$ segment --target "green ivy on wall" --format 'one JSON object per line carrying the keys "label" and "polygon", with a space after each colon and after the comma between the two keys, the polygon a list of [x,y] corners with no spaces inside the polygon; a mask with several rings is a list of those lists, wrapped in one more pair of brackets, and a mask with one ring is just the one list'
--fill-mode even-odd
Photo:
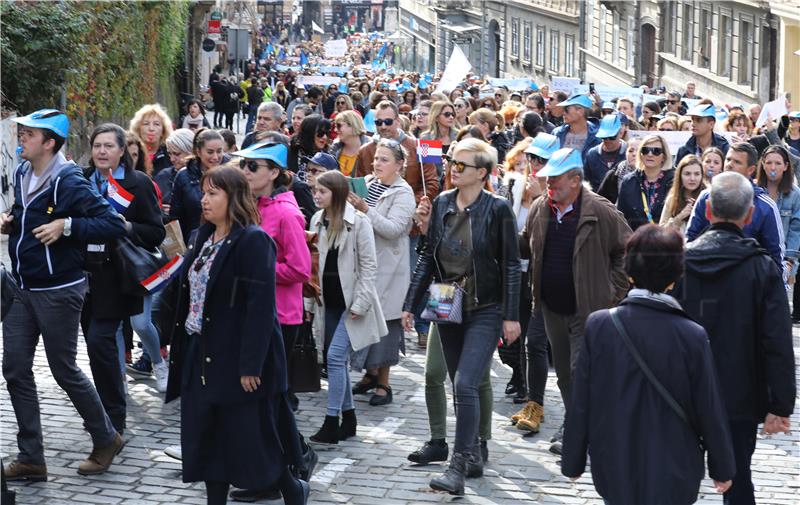
{"label": "green ivy on wall", "polygon": [[177,115],[174,79],[175,70],[182,62],[188,15],[188,0],[143,2],[133,1],[0,2],[0,40],[3,106],[24,113],[46,107],[61,108],[63,96],[66,100],[66,111],[75,126],[70,137],[79,154],[92,126],[105,121],[114,121],[126,128],[128,121],[141,105],[157,101],[157,97],[166,97],[163,104],[170,110],[171,115]]}

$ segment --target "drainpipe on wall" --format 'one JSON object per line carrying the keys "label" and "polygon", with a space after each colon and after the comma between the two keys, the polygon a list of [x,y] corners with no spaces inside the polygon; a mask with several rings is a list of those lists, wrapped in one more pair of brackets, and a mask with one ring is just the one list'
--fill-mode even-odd
{"label": "drainpipe on wall", "polygon": [[[586,61],[584,49],[586,40],[585,27],[585,23],[586,9],[585,2],[580,2],[579,27],[579,48],[578,52],[579,56],[579,76],[582,82],[586,82]],[[587,0],[592,1],[594,0]]]}

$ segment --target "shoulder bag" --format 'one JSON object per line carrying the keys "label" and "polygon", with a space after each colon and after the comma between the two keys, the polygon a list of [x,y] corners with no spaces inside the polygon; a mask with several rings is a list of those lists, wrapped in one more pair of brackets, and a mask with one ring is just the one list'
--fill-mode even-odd
{"label": "shoulder bag", "polygon": [[304,322],[299,330],[298,340],[292,349],[288,349],[289,356],[288,363],[289,377],[292,390],[298,393],[311,393],[320,391],[321,387],[320,376],[320,369],[318,359],[318,352],[312,334],[310,322]]}
{"label": "shoulder bag", "polygon": [[618,308],[615,307],[609,310],[612,322],[620,334],[626,346],[649,381],[679,418],[684,422],[695,435],[701,448],[704,449],[704,445],[702,437],[694,426],[690,421],[685,411],[678,403],[671,394],[656,377],[634,345],[630,337],[619,318],[618,312]]}
{"label": "shoulder bag", "polygon": [[118,239],[111,250],[111,262],[120,276],[120,290],[125,293],[138,296],[144,296],[150,293],[145,286],[145,282],[165,266],[169,261],[167,255],[158,247],[154,252],[134,244],[127,236]]}

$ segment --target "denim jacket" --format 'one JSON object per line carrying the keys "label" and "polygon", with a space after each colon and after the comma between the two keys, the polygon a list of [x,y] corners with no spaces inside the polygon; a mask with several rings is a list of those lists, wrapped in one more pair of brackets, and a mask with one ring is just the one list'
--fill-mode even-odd
{"label": "denim jacket", "polygon": [[[779,194],[776,204],[778,208],[785,238],[785,258],[793,258],[796,262],[800,254],[800,187],[793,185],[791,191],[787,194]],[[797,263],[794,267],[794,272],[797,272]]]}

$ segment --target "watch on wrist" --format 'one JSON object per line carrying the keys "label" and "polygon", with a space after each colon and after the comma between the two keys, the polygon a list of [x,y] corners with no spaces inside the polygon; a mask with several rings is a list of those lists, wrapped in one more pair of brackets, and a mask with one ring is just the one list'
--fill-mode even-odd
{"label": "watch on wrist", "polygon": [[68,217],[64,219],[64,223],[63,236],[68,237],[71,235],[71,231],[72,219],[71,217]]}

